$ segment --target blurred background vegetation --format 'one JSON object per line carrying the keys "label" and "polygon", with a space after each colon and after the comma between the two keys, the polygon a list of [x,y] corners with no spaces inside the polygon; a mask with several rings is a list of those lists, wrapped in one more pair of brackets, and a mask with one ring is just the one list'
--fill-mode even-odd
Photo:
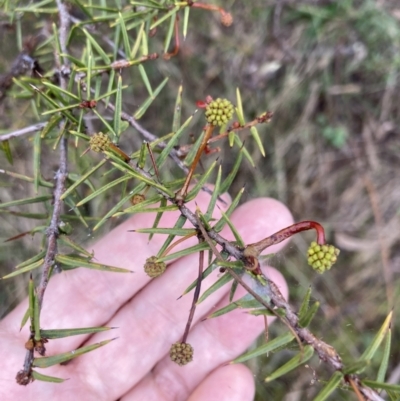
{"label": "blurred background vegetation", "polygon": [[[310,238],[307,234],[294,238],[286,250],[272,258],[271,263],[282,271],[289,283],[291,302],[297,308],[309,285],[313,287],[313,297],[321,303],[321,308],[309,329],[337,349],[348,363],[360,356],[399,297],[400,247],[400,139],[399,134],[400,4],[395,0],[343,0],[339,1],[319,0],[229,0],[211,3],[220,5],[233,14],[234,24],[228,28],[220,24],[218,14],[192,9],[188,35],[177,56],[168,61],[160,59],[145,66],[151,80],[158,83],[166,76],[170,77],[167,87],[140,121],[145,128],[160,136],[170,132],[172,114],[178,86],[183,85],[183,119],[194,112],[197,100],[203,100],[208,95],[235,100],[236,87],[240,88],[246,116],[248,121],[266,110],[274,112],[273,122],[259,128],[266,152],[264,158],[245,132],[242,137],[252,153],[256,168],[245,162],[231,190],[233,195],[245,184],[246,192],[242,202],[260,196],[275,197],[288,205],[297,220],[317,220],[327,229],[328,240],[343,250],[334,271],[318,276],[307,266],[305,256]],[[312,382],[329,378],[326,367],[315,359],[308,365],[265,386],[262,378],[291,357],[290,352],[286,351],[250,362],[257,377],[257,400],[311,400],[318,388]],[[10,272],[12,267],[36,253],[40,240],[30,236],[4,243],[7,238],[32,229],[37,222],[1,212],[0,217],[0,276]],[[9,71],[24,38],[48,29],[45,25],[58,20],[56,15],[20,14],[22,38],[16,26],[0,9],[0,74]],[[13,98],[12,91],[0,104],[0,132],[8,132],[38,122],[29,101]],[[0,153],[0,169],[9,169],[29,176],[32,168],[32,143],[28,136],[10,143],[13,156],[13,167]],[[0,283],[0,316],[10,310],[25,295],[26,277]],[[34,195],[32,186],[0,174],[0,202]],[[128,71],[136,93],[125,91],[124,110],[133,113],[146,96],[143,84],[136,84],[134,72]],[[400,379],[400,343],[393,340],[388,381],[397,384]],[[120,198],[116,193],[90,204],[88,208],[108,211]],[[42,173],[50,182],[57,165],[50,153],[42,155],[47,167],[42,167]],[[142,141],[133,129],[130,135],[125,135],[120,147],[131,151]],[[44,70],[52,67],[52,57],[45,46],[35,53]],[[218,155],[227,170],[234,159],[227,144],[219,143],[222,149]],[[164,34],[158,31],[150,45],[152,51],[162,52]],[[353,393],[335,392],[334,400],[355,399]],[[399,311],[395,309],[393,339],[399,335]],[[365,372],[374,380],[379,364],[378,359]],[[90,161],[76,157],[75,163],[85,169],[90,165]],[[271,336],[287,330],[277,324],[271,328]],[[191,132],[195,137],[201,132],[202,116],[196,115],[199,130]],[[39,207],[31,205],[23,210],[43,214]],[[77,234],[82,240],[90,236],[83,230]],[[171,175],[180,173],[171,163]],[[119,222],[110,220],[106,229]]]}

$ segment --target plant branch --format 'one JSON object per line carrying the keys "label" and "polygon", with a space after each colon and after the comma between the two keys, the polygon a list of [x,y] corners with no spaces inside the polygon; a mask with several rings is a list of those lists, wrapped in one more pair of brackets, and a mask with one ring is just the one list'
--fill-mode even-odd
{"label": "plant branch", "polygon": [[215,126],[211,124],[207,124],[203,138],[199,148],[196,153],[194,160],[187,175],[186,179],[181,189],[177,192],[176,198],[183,201],[186,197],[190,183],[194,173],[196,167],[207,145],[208,140],[211,136]]}
{"label": "plant branch", "polygon": [[228,137],[231,132],[238,132],[247,129],[249,129],[259,124],[265,123],[269,123],[271,120],[273,116],[273,112],[268,111],[255,118],[254,120],[250,121],[243,125],[241,125],[237,122],[234,122],[231,127],[230,127],[224,132],[209,139],[207,143],[208,144],[210,144],[218,141],[224,138]]}
{"label": "plant branch", "polygon": [[1,135],[0,136],[0,142],[8,140],[14,138],[18,137],[35,132],[39,131],[44,128],[47,124],[47,122],[42,122],[17,130]]}
{"label": "plant branch", "polygon": [[53,212],[50,224],[47,230],[48,241],[47,250],[44,263],[42,270],[41,280],[37,289],[37,293],[40,309],[42,305],[44,294],[46,290],[49,279],[49,276],[51,268],[54,264],[55,257],[57,253],[57,240],[59,232],[60,217],[62,212],[62,202],[61,197],[65,189],[65,182],[68,174],[67,169],[68,140],[65,135],[60,142],[60,162],[58,170],[55,177],[54,203]]}
{"label": "plant branch", "polygon": [[[146,141],[151,142],[155,141],[159,139],[156,135],[145,129],[142,125],[138,123],[136,119],[128,113],[121,110],[121,119],[127,122],[134,128],[139,132]],[[189,169],[180,158],[180,154],[179,150],[171,149],[169,156],[182,171],[187,175],[191,172]],[[112,103],[102,99],[103,104],[111,111],[115,112],[115,105]],[[157,143],[157,148],[164,149],[167,145],[163,140]],[[68,17],[70,22],[76,23],[82,21],[70,15]],[[212,191],[206,187],[201,188],[207,193],[212,194]],[[111,47],[116,48],[115,44],[113,42],[108,40],[107,42]],[[125,54],[122,50],[118,50],[119,55],[126,58]],[[92,25],[89,30],[92,32],[98,32]],[[91,87],[91,93],[95,94],[95,90]],[[122,60],[118,60],[114,62],[116,65]],[[146,57],[143,61],[147,61],[150,57]],[[76,79],[80,79],[78,74]]]}
{"label": "plant branch", "polygon": [[[57,5],[59,12],[60,23],[59,32],[59,38],[61,50],[64,55],[68,54],[67,45],[67,41],[70,30],[70,15],[67,7],[62,0],[56,0]],[[65,56],[62,64],[69,67],[69,61]],[[66,85],[67,83],[64,78],[64,83],[65,87],[64,90],[66,90]]]}
{"label": "plant branch", "polygon": [[[246,290],[250,294],[259,302],[269,310],[274,311],[274,307],[285,310],[285,316],[284,320],[298,339],[307,344],[311,345],[317,353],[320,359],[328,364],[335,370],[343,370],[344,366],[338,353],[335,348],[319,339],[308,329],[300,326],[298,316],[287,301],[286,301],[275,283],[266,277],[262,277],[266,282],[267,285],[263,286],[266,296],[270,298],[270,305],[248,285],[243,280],[233,269],[226,267],[227,270]],[[201,222],[197,215],[187,208],[185,204],[178,200],[171,197],[159,188],[154,188],[168,200],[179,207],[181,214],[186,217],[195,228],[200,231],[207,241],[215,255],[221,257],[219,252],[206,237],[208,237],[221,246],[233,258],[246,262],[247,258],[245,251],[248,247],[243,249],[238,247],[227,240],[211,229],[207,230]],[[323,238],[321,232],[322,226],[315,222],[307,221],[303,223],[297,223],[297,228],[293,228],[296,224],[278,232],[286,231],[292,234],[310,229],[317,229],[319,242]],[[360,392],[370,400],[379,401],[383,399],[372,389],[362,384],[357,375],[352,375],[352,378]],[[290,236],[273,235],[262,241],[270,245],[280,242]],[[132,167],[140,174],[149,179],[152,179],[151,175],[139,167],[131,164]]]}
{"label": "plant branch", "polygon": [[[62,202],[61,197],[65,190],[65,183],[67,178],[68,146],[68,138],[65,133],[60,141],[59,150],[60,154],[59,167],[55,177],[55,186],[53,194],[54,198],[54,202],[52,215],[49,227],[47,229],[47,249],[44,262],[42,269],[40,281],[36,291],[37,300],[38,300],[39,311],[41,310],[45,293],[58,250],[57,243],[59,232],[60,219],[62,211]],[[57,0],[57,4],[60,17],[60,33],[59,38],[62,51],[66,54],[67,49],[66,46],[69,29],[69,15],[66,7],[62,0]],[[27,385],[32,379],[32,365],[34,358],[34,353],[33,349],[28,349],[25,359],[23,369],[17,373],[16,379],[18,384]],[[66,90],[67,86],[67,75],[60,74],[60,85],[62,89]],[[67,64],[63,64],[61,70],[69,67],[67,59],[64,59]],[[58,64],[61,60],[56,56]],[[44,347],[42,352],[44,353]]]}
{"label": "plant branch", "polygon": [[[270,304],[269,304],[260,296],[249,286],[245,283],[241,276],[235,272],[232,268],[227,267],[227,272],[251,295],[262,305],[273,314],[282,321],[286,325],[296,338],[299,344],[300,349],[302,346],[300,339],[296,332],[290,325],[285,318],[278,314],[273,308]],[[199,229],[213,252],[217,259],[223,262],[224,260],[222,256],[211,240],[209,236],[209,232],[207,232],[205,227],[202,225],[200,220],[196,214]],[[264,291],[270,292],[270,285],[267,279],[261,273],[262,277],[264,287]],[[259,286],[260,283],[256,281]],[[266,324],[267,326],[267,320],[265,320]],[[278,291],[280,295],[280,291],[278,290]]]}
{"label": "plant branch", "polygon": [[[198,276],[194,294],[190,311],[187,323],[184,332],[182,339],[182,343],[186,343],[186,342],[190,329],[199,297],[201,289],[202,277],[204,265],[204,251],[200,251],[202,252],[199,252],[199,259]],[[205,240],[200,236],[199,237],[199,243],[203,241]]]}
{"label": "plant branch", "polygon": [[[121,119],[127,122],[139,132],[146,141],[151,142],[155,141],[159,139],[156,135],[147,130],[140,124],[136,121],[134,117],[127,113],[123,111],[121,113]],[[171,151],[169,155],[171,158],[184,173],[187,174],[189,173],[189,169],[180,158],[179,158],[175,149],[171,149]],[[110,102],[106,103],[105,99],[103,104],[106,104],[108,109],[115,112],[115,105]],[[167,146],[165,142],[162,141],[157,144],[159,148],[163,149]]]}
{"label": "plant branch", "polygon": [[[142,125],[138,123],[136,119],[128,113],[121,111],[121,119],[127,122],[140,133],[144,140],[151,142],[155,141],[159,139],[156,135],[145,129]],[[175,163],[185,174],[189,174],[189,169],[179,157],[179,153],[176,149],[171,149],[169,156]],[[103,99],[103,104],[111,111],[115,112],[115,105]],[[163,141],[157,143],[157,148],[163,149],[168,145]],[[69,16],[71,22],[81,22],[81,20],[71,16]],[[126,58],[126,54],[122,50],[118,50],[119,56]],[[116,47],[114,43],[110,41],[106,42],[113,48]],[[93,26],[90,29],[91,32],[98,32]],[[91,91],[94,95],[95,91],[92,87]],[[207,188],[205,188],[206,192],[211,193]],[[115,63],[121,62],[118,59]],[[145,61],[148,59],[147,57]]]}
{"label": "plant branch", "polygon": [[[47,250],[43,267],[42,274],[37,293],[39,304],[39,308],[41,308],[45,291],[48,283],[50,270],[54,263],[55,257],[57,253],[57,239],[59,232],[60,217],[62,210],[62,202],[61,197],[65,189],[65,182],[67,177],[68,149],[68,139],[65,134],[60,141],[60,153],[59,168],[55,176],[54,203],[53,211],[50,224],[47,230],[48,241]],[[60,24],[59,33],[60,47],[65,55],[67,51],[66,46],[70,20],[68,10],[62,0],[57,0],[57,4],[60,17]],[[66,90],[68,82],[66,76],[60,75],[60,85],[62,89]],[[69,67],[67,63],[62,65]],[[68,63],[66,57],[64,61]]]}

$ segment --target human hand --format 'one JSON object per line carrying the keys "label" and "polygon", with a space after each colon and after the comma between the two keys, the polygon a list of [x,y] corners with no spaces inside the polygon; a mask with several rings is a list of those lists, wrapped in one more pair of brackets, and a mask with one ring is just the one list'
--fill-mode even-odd
{"label": "human hand", "polygon": [[[40,371],[47,375],[70,379],[61,384],[36,381],[25,387],[16,384],[15,375],[22,367],[26,351],[23,347],[29,336],[28,325],[19,333],[20,322],[27,308],[26,300],[0,322],[0,401],[38,401],[46,400],[63,401],[92,401],[186,400],[195,401],[252,400],[254,396],[254,382],[251,372],[243,365],[223,365],[246,350],[264,328],[264,320],[236,310],[218,318],[201,321],[206,316],[228,303],[228,285],[213,294],[197,307],[188,341],[194,348],[194,360],[182,368],[169,360],[170,345],[181,340],[192,300],[191,293],[177,299],[197,275],[198,255],[191,255],[174,261],[160,277],[152,280],[142,271],[146,258],[156,254],[164,241],[166,236],[155,235],[149,244],[147,234],[127,233],[128,230],[152,226],[154,214],[139,214],[126,221],[97,242],[93,247],[96,261],[133,270],[134,274],[108,273],[83,268],[64,272],[52,278],[45,294],[41,318],[42,328],[51,329],[103,326],[118,327],[115,331],[102,332],[92,336],[77,336],[51,341],[46,344],[47,356],[73,350],[83,345],[92,344],[118,335],[118,339],[101,348],[73,360],[65,366],[59,365]],[[248,202],[237,209],[230,217],[246,243],[255,242],[291,224],[293,219],[286,207],[273,199],[262,198]],[[278,286],[286,298],[288,291],[284,278],[272,267],[263,271]],[[172,212],[163,214],[159,227],[172,227],[178,215]],[[202,211],[207,207],[209,196],[202,191],[195,201]],[[203,291],[214,282],[219,272],[215,271],[202,282]],[[275,253],[284,247],[284,242],[269,248],[269,252]],[[221,234],[228,239],[234,238],[226,227]],[[191,244],[189,240],[181,244],[186,247]],[[238,297],[244,293],[238,289]],[[194,209],[190,202],[187,207]],[[227,206],[220,204],[221,210]]]}

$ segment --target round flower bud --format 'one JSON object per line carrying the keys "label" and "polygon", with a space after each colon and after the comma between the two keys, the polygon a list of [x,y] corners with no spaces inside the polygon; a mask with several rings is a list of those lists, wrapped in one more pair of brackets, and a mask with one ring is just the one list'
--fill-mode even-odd
{"label": "round flower bud", "polygon": [[318,245],[314,240],[310,246],[308,250],[308,264],[313,267],[314,270],[321,274],[330,269],[337,260],[340,250],[332,245],[324,244],[326,245]]}
{"label": "round flower bud", "polygon": [[153,256],[147,259],[145,264],[144,269],[147,275],[152,278],[158,277],[160,275],[166,270],[166,264],[163,262],[157,262],[158,258],[155,256]]}
{"label": "round flower bud", "polygon": [[172,345],[170,349],[170,359],[174,362],[181,366],[185,365],[193,360],[193,348],[190,344],[178,342],[173,344]]}
{"label": "round flower bud", "polygon": [[209,123],[215,126],[221,126],[225,124],[232,118],[234,110],[232,103],[229,100],[217,98],[216,100],[212,100],[206,107],[205,115],[208,122]]}
{"label": "round flower bud", "polygon": [[227,12],[223,11],[221,14],[220,20],[222,24],[228,27],[228,26],[232,25],[233,21],[233,18],[231,14]]}
{"label": "round flower bud", "polygon": [[98,133],[93,135],[90,139],[90,149],[96,152],[101,152],[107,150],[111,142],[110,138],[105,134],[101,132]]}
{"label": "round flower bud", "polygon": [[140,194],[136,194],[131,197],[131,201],[132,205],[136,205],[143,202],[146,199],[144,195]]}

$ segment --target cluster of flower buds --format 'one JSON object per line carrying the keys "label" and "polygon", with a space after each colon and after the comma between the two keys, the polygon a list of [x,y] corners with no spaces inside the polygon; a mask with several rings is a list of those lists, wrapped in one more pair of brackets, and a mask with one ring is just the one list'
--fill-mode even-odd
{"label": "cluster of flower buds", "polygon": [[160,276],[166,269],[166,264],[163,262],[157,262],[158,258],[155,256],[153,256],[147,259],[145,264],[144,269],[146,273],[149,277],[154,278]]}
{"label": "cluster of flower buds", "polygon": [[233,116],[234,108],[232,104],[229,100],[225,99],[218,98],[211,101],[206,107],[205,115],[208,122],[209,123],[215,126],[221,126],[226,124]]}
{"label": "cluster of flower buds", "polygon": [[132,196],[130,200],[132,204],[132,205],[136,205],[141,203],[145,201],[146,199],[144,195],[142,194],[136,194]]}
{"label": "cluster of flower buds", "polygon": [[174,362],[181,366],[185,365],[193,360],[193,353],[194,351],[192,346],[188,343],[181,342],[177,342],[172,345],[170,351],[170,359]]}
{"label": "cluster of flower buds", "polygon": [[111,143],[109,136],[101,132],[100,132],[91,136],[89,144],[92,151],[98,152],[102,152],[108,149]]}
{"label": "cluster of flower buds", "polygon": [[313,241],[310,246],[308,250],[308,264],[313,267],[314,270],[321,274],[330,269],[337,260],[340,250],[332,245],[324,244],[326,245],[318,245],[317,242]]}

